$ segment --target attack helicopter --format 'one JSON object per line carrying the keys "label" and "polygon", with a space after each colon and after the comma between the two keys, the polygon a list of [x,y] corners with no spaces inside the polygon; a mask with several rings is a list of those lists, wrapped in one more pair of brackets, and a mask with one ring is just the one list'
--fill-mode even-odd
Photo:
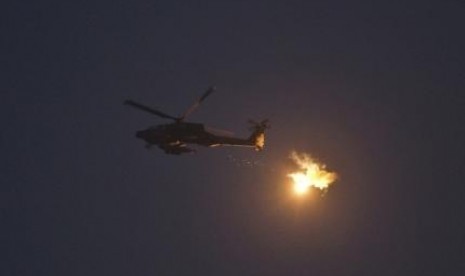
{"label": "attack helicopter", "polygon": [[229,132],[210,128],[200,123],[186,122],[185,118],[189,116],[211,93],[215,91],[215,87],[210,87],[179,117],[172,116],[160,111],[139,103],[132,100],[126,100],[124,104],[159,117],[164,119],[168,119],[174,121],[171,123],[154,126],[136,132],[136,137],[146,141],[146,148],[150,148],[155,145],[161,149],[167,154],[179,155],[186,153],[193,153],[197,150],[188,147],[187,144],[194,144],[208,147],[227,146],[234,146],[251,147],[258,151],[263,150],[265,142],[265,130],[269,128],[268,120],[266,119],[260,122],[249,120],[251,127],[249,128],[252,132],[250,136],[246,138],[241,138],[235,137]]}

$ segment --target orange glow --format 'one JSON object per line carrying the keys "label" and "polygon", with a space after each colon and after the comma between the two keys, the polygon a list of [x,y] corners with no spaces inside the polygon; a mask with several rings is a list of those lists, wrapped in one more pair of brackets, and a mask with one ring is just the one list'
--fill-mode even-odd
{"label": "orange glow", "polygon": [[295,163],[299,168],[300,170],[296,172],[290,173],[287,176],[291,178],[294,184],[293,188],[295,193],[298,195],[303,195],[307,193],[311,187],[318,188],[316,189],[324,190],[328,189],[331,184],[338,178],[336,173],[327,171],[325,165],[317,162],[308,155],[304,153],[300,154],[296,152],[291,152],[290,157]]}
{"label": "orange glow", "polygon": [[264,133],[260,133],[260,135],[259,133],[255,139],[255,146],[257,151],[259,151],[263,150],[265,143],[265,137]]}

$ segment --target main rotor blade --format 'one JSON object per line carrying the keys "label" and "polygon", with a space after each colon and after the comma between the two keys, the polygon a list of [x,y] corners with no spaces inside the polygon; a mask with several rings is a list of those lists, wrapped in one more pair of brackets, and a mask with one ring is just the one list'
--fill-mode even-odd
{"label": "main rotor blade", "polygon": [[124,103],[124,104],[129,105],[133,107],[141,110],[152,114],[160,117],[169,119],[178,120],[178,118],[171,116],[162,112],[158,111],[146,106],[139,103],[135,102],[131,100],[126,100]]}
{"label": "main rotor blade", "polygon": [[211,86],[213,87],[209,87],[206,91],[197,101],[193,103],[193,105],[186,110],[179,119],[181,121],[188,116],[196,109],[197,109],[200,104],[215,90],[215,87]]}

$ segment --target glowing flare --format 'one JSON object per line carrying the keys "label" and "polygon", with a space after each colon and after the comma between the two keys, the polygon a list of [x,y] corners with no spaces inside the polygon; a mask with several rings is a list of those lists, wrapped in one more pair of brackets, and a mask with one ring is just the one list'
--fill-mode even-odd
{"label": "glowing flare", "polygon": [[299,195],[303,195],[312,187],[322,190],[328,189],[329,186],[335,181],[337,177],[336,173],[327,171],[325,165],[317,162],[308,155],[304,153],[300,154],[293,152],[290,155],[290,157],[296,164],[301,169],[297,172],[287,174],[293,180],[295,193]]}

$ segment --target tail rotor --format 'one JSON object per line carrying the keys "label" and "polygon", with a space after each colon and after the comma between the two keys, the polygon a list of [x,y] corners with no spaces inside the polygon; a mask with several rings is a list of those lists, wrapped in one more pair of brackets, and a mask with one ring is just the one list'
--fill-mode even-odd
{"label": "tail rotor", "polygon": [[249,119],[248,121],[249,125],[250,123],[249,130],[253,131],[252,134],[249,139],[252,144],[254,145],[256,150],[259,151],[263,150],[265,143],[265,130],[270,128],[269,121],[268,119],[262,120],[261,122],[257,122],[253,120]]}
{"label": "tail rotor", "polygon": [[249,130],[254,131],[260,130],[263,131],[267,129],[270,129],[271,127],[269,123],[269,119],[265,119],[259,122],[258,122],[254,120],[250,119],[248,120],[249,126]]}

